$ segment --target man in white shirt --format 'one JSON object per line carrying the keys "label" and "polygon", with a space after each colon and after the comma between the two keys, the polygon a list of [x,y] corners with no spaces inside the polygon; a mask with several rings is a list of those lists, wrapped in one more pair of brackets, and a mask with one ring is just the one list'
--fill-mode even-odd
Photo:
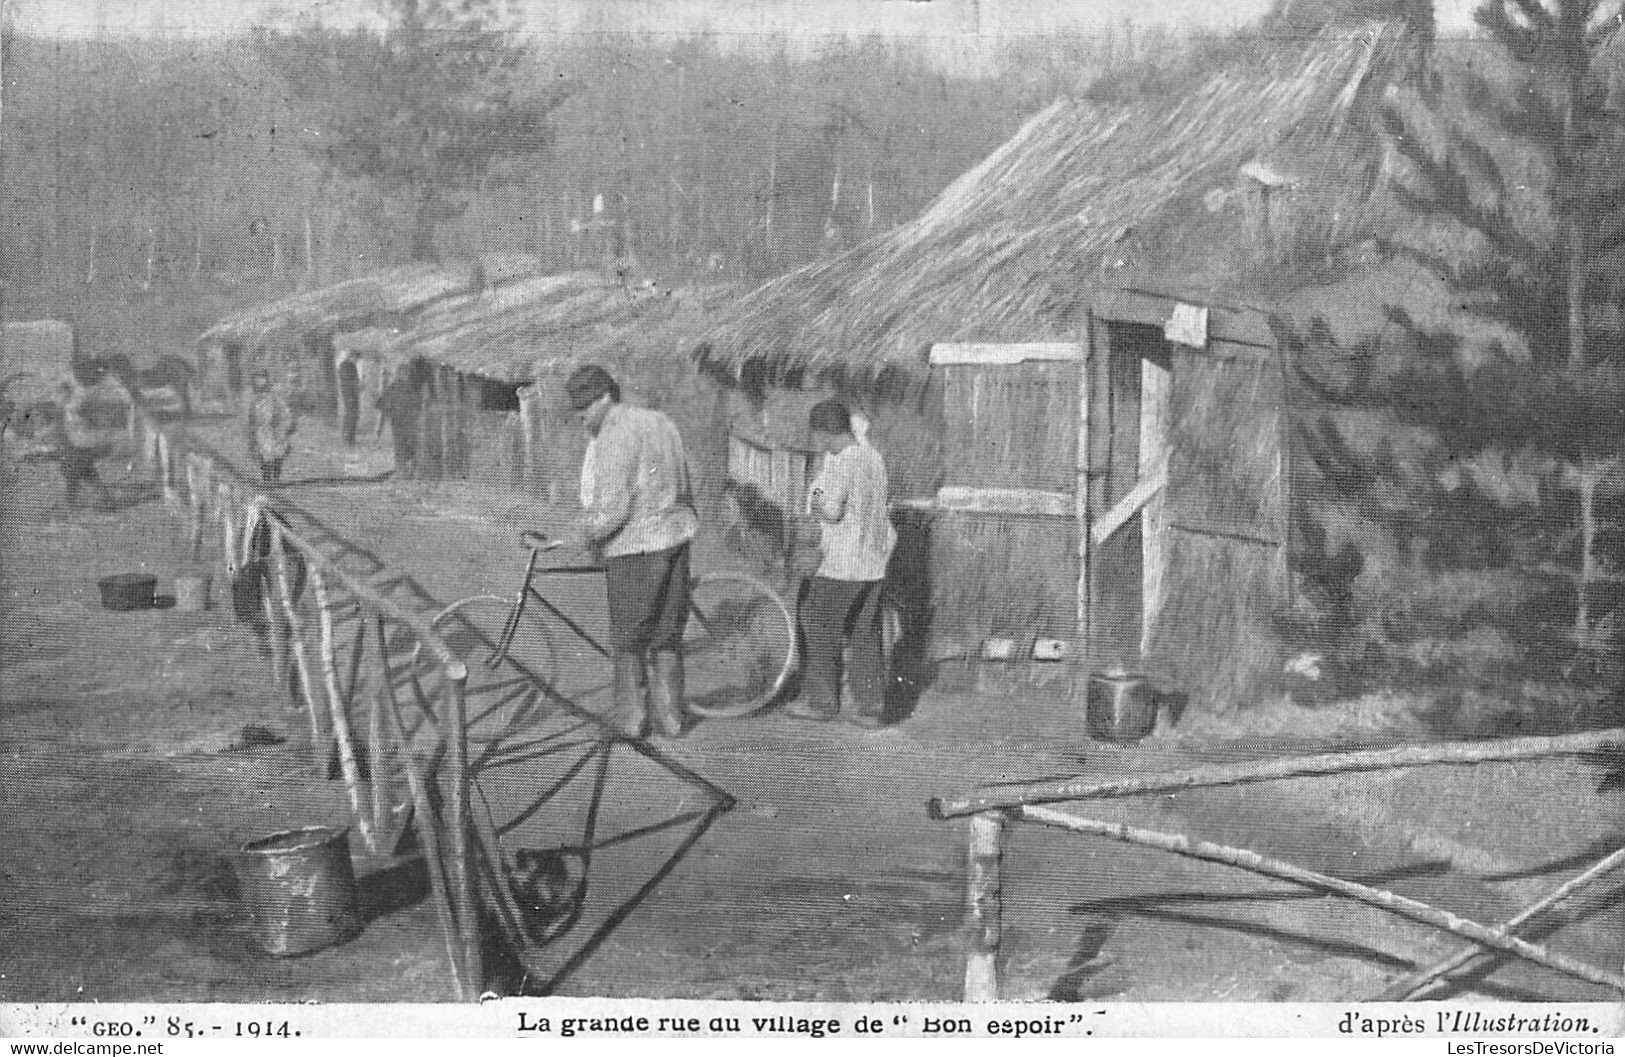
{"label": "man in white shirt", "polygon": [[[822,561],[807,588],[800,614],[806,647],[802,697],[787,708],[787,714],[812,721],[841,717],[870,730],[882,725],[886,674],[882,647],[881,602],[882,586],[897,534],[889,518],[887,472],[880,452],[855,437],[849,412],[839,401],[827,400],[815,405],[809,417],[814,446],[827,454],[809,493],[807,513],[821,525]],[[851,667],[846,674],[851,699],[843,710],[840,700],[843,646],[850,642]]]}
{"label": "man in white shirt", "polygon": [[[672,419],[656,410],[621,404],[619,384],[599,366],[580,367],[565,383],[572,406],[591,437],[581,473],[581,498],[587,519],[579,542],[602,555],[605,568],[614,665],[615,725],[630,737],[641,737],[649,720],[667,737],[680,737],[684,731],[682,639],[689,609],[689,550],[699,526],[682,439]],[[643,690],[648,685],[647,708]]]}

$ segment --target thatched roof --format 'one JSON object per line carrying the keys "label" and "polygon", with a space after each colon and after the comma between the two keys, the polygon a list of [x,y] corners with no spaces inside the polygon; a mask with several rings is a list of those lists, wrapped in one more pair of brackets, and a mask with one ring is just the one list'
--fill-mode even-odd
{"label": "thatched roof", "polygon": [[201,344],[237,343],[250,346],[314,336],[327,336],[387,323],[447,298],[522,279],[540,268],[534,257],[495,256],[436,265],[416,264],[390,269],[267,303],[223,319],[198,338]]}
{"label": "thatched roof", "polygon": [[495,290],[446,300],[420,314],[412,328],[387,345],[385,356],[401,359],[419,358],[469,374],[509,382],[532,381],[551,368],[580,361],[616,362],[629,354],[673,343],[673,351],[691,344],[727,287],[714,285],[673,288],[653,284],[635,285],[595,272],[576,272],[530,279]]}
{"label": "thatched roof", "polygon": [[[1120,285],[1124,246],[1163,226],[1166,244],[1195,257],[1208,252],[1203,235],[1182,219],[1202,214],[1204,195],[1236,186],[1238,168],[1250,160],[1340,139],[1386,85],[1400,36],[1386,26],[1375,26],[1228,62],[1198,86],[1177,96],[1107,104],[1078,99],[1059,100],[1029,121],[1012,139],[946,189],[918,219],[768,283],[738,301],[710,333],[700,361],[733,376],[753,361],[773,376],[792,370],[871,380],[889,365],[920,370],[932,342],[978,340],[1037,340],[1075,335],[1067,318],[1100,285]],[[1136,282],[1156,282],[1159,276],[1135,275]]]}

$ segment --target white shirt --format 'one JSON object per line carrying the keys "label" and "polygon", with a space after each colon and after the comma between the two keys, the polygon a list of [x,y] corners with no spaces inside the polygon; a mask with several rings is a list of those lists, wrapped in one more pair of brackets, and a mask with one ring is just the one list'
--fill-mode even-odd
{"label": "white shirt", "polygon": [[852,443],[839,452],[828,455],[808,495],[808,514],[820,521],[822,540],[822,561],[816,575],[830,579],[865,582],[882,580],[896,540],[896,532],[889,518],[887,473],[880,453],[866,444]]}

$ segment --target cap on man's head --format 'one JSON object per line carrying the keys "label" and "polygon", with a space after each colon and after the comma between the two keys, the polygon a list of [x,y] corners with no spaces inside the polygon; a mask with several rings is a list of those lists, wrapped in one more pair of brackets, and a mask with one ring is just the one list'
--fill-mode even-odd
{"label": "cap on man's head", "polygon": [[611,375],[604,369],[596,365],[584,365],[571,374],[565,385],[572,409],[579,411],[588,407],[605,394],[611,394],[614,400],[619,400],[619,387]]}
{"label": "cap on man's head", "polygon": [[829,434],[840,434],[849,432],[851,428],[850,416],[846,407],[837,400],[829,399],[816,404],[811,410],[809,418],[809,425],[812,431]]}

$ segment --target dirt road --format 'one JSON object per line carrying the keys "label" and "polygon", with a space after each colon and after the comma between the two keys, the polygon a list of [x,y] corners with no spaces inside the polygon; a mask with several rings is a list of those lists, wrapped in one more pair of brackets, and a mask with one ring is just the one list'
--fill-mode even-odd
{"label": "dirt road", "polygon": [[[0,885],[0,1000],[223,999],[425,1000],[444,997],[443,958],[412,862],[359,862],[372,918],[359,940],[304,958],[278,962],[253,954],[225,854],[254,835],[346,817],[338,784],[312,777],[295,715],[269,685],[258,648],[225,610],[112,614],[96,606],[96,577],[143,566],[167,576],[182,565],[169,515],[150,499],[113,514],[76,514],[54,504],[59,485],[44,468],[24,466],[3,511],[0,691],[5,725],[0,826],[9,854]],[[514,844],[545,840],[592,803],[602,843],[592,935],[573,935],[532,974],[556,973],[561,993],[725,998],[956,999],[962,974],[963,826],[926,819],[927,797],[991,782],[1084,772],[1101,777],[1279,752],[1239,718],[1229,736],[1212,721],[1164,731],[1133,749],[1089,743],[1075,708],[1063,701],[928,693],[904,721],[876,733],[770,715],[706,724],[664,751],[738,802],[729,812],[704,818],[705,797],[624,747],[583,749],[493,773],[487,799],[519,798],[558,781],[569,760],[589,761]],[[1344,1000],[1370,995],[1414,962],[1447,954],[1456,944],[1379,912],[1208,865],[1029,828],[1017,832],[1008,855],[1004,984],[1007,997],[1077,1000]],[[1595,775],[1574,760],[1290,782],[1097,805],[1096,815],[1241,844],[1495,921],[1621,841],[1619,794],[1597,795]],[[308,452],[291,462],[283,499],[294,521],[428,610],[466,594],[506,590],[516,562],[515,527],[559,523],[566,515],[505,495],[366,479],[376,467]],[[1621,960],[1621,913],[1596,912],[1552,941],[1566,951],[1617,968]],[[1606,998],[1554,974],[1512,967],[1479,986],[1487,995]],[[664,871],[620,919],[613,912]],[[1398,739],[1419,733],[1401,728],[1363,734]]]}

